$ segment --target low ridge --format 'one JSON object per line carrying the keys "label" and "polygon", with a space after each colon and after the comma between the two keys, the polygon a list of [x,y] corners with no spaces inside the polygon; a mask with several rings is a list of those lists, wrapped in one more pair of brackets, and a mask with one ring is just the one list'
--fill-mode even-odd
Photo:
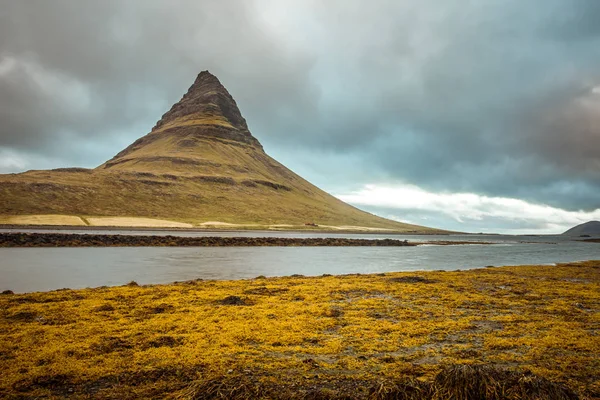
{"label": "low ridge", "polygon": [[585,223],[578,225],[570,229],[563,233],[563,235],[572,236],[579,236],[583,235],[596,236],[600,236],[600,221],[590,221]]}
{"label": "low ridge", "polygon": [[216,77],[207,71],[202,71],[186,93],[156,124],[151,132],[137,140],[114,157],[93,170],[78,168],[63,168],[47,171],[30,171],[19,174],[0,175],[0,224],[107,225],[192,227],[197,226],[294,229],[301,227],[354,230],[390,230],[402,232],[427,233],[441,232],[434,229],[387,220],[362,211],[345,203],[314,186],[266,154],[261,144],[251,133],[234,99]]}

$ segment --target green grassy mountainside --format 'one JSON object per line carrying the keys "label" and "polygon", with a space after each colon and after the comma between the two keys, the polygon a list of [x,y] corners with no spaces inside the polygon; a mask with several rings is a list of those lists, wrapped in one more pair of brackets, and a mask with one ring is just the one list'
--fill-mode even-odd
{"label": "green grassy mountainside", "polygon": [[437,230],[393,221],[378,217],[346,204],[309,183],[266,154],[257,139],[252,136],[234,100],[216,77],[204,70],[183,97],[167,112],[149,133],[95,169],[67,168],[44,171],[30,171],[18,174],[0,175],[0,223],[15,224],[113,225],[138,226],[141,218],[168,220],[183,227],[206,226],[267,227],[291,228],[304,227],[309,223],[336,229],[387,229],[403,232],[433,233]]}

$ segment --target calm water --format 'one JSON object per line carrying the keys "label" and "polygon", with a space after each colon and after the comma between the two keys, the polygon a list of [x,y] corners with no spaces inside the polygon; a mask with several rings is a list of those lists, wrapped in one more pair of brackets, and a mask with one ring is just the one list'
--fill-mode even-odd
{"label": "calm water", "polygon": [[489,241],[497,243],[492,245],[430,246],[386,248],[364,247],[309,247],[175,248],[171,247],[107,248],[0,248],[0,290],[10,289],[16,292],[42,291],[63,288],[76,288],[118,285],[134,280],[141,284],[162,283],[199,278],[206,279],[238,279],[251,278],[261,275],[269,276],[362,273],[443,269],[447,270],[479,268],[489,265],[546,264],[600,258],[600,244],[576,242],[560,236],[506,236],[488,235],[412,236],[267,232],[171,232],[103,231],[82,231],[77,233],[163,234],[223,236],[333,237],[372,238],[398,238],[417,241],[430,240],[456,240]]}

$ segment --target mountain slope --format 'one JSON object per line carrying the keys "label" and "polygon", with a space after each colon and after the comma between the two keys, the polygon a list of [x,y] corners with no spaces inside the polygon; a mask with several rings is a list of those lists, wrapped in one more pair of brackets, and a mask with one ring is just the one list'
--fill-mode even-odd
{"label": "mountain slope", "polygon": [[563,233],[563,235],[574,236],[586,235],[595,236],[600,236],[600,221],[591,221],[578,225],[570,229]]}
{"label": "mountain slope", "polygon": [[[359,210],[335,198],[306,181],[266,154],[257,139],[253,137],[234,100],[216,77],[204,70],[186,93],[158,122],[152,131],[95,169],[68,168],[45,171],[30,171],[20,174],[0,175],[0,223],[18,223],[32,220],[22,217],[28,215],[82,216],[82,224],[101,225],[101,217],[126,217],[132,220],[112,219],[116,225],[136,225],[134,218],[164,219],[197,226],[212,221],[255,226],[284,225],[303,227],[307,222],[329,226],[356,226],[409,232],[435,232],[433,229],[390,221]],[[39,218],[37,220],[51,221],[53,217]]]}

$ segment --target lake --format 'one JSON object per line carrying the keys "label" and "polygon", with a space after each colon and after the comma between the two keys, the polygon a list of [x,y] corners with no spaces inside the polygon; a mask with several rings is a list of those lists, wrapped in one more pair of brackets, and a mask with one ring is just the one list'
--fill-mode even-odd
{"label": "lake", "polygon": [[[79,233],[208,236],[338,237],[379,239],[384,238],[406,239],[410,241],[462,240],[492,242],[494,245],[478,245],[395,247],[167,247],[56,248],[0,248],[0,290],[12,290],[16,292],[46,291],[62,288],[78,288],[121,285],[133,280],[140,284],[163,283],[194,279],[247,279],[261,275],[268,276],[373,273],[400,271],[472,269],[492,265],[549,264],[600,258],[600,244],[579,242],[560,236],[447,235],[431,236],[316,233],[310,232],[206,232],[103,230],[36,230],[20,229],[19,232],[46,232]],[[16,230],[0,230],[5,233]]]}

